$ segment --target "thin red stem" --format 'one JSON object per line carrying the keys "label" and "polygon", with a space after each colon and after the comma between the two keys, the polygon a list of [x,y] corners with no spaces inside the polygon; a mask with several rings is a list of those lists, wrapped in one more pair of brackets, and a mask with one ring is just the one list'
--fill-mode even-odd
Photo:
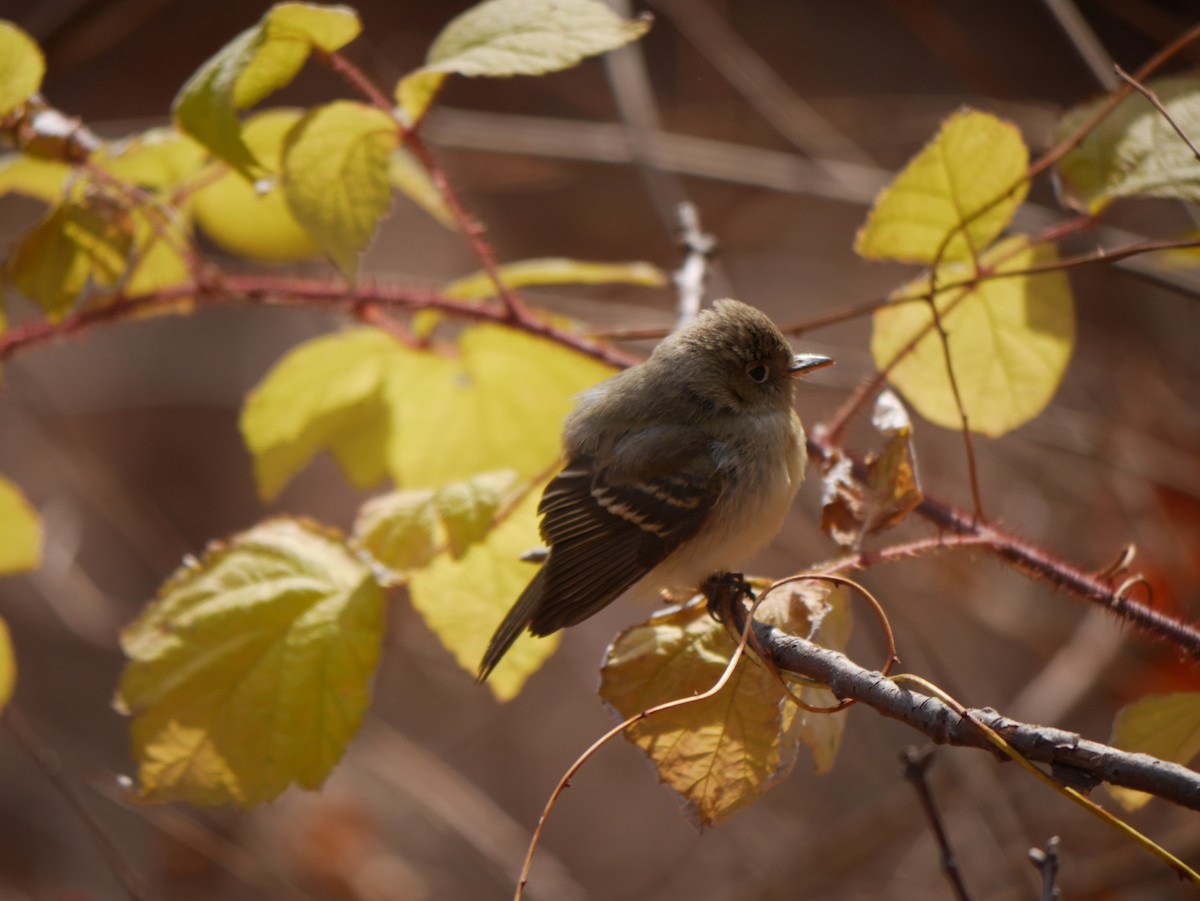
{"label": "thin red stem", "polygon": [[[482,237],[485,227],[468,213],[445,172],[423,141],[415,127],[407,127],[397,119],[397,128],[403,141],[427,172],[446,204],[457,227],[494,286],[510,320],[519,322],[529,317],[529,311],[519,296],[503,280],[494,250]],[[341,76],[374,105],[395,117],[395,106],[354,64],[337,52],[320,54],[319,58],[334,71]]]}
{"label": "thin red stem", "polygon": [[242,302],[266,305],[315,307],[359,315],[364,306],[411,312],[429,308],[463,320],[501,324],[544,338],[619,369],[635,364],[638,358],[611,346],[529,316],[514,322],[503,309],[446,298],[434,291],[395,286],[359,285],[352,294],[340,283],[274,276],[224,276],[220,280],[179,286],[136,297],[117,298],[106,305],[82,310],[56,322],[34,320],[0,333],[0,362],[38,345],[85,331],[93,326],[121,321],[156,308],[168,309],[181,298],[194,298],[198,306],[207,306]]}

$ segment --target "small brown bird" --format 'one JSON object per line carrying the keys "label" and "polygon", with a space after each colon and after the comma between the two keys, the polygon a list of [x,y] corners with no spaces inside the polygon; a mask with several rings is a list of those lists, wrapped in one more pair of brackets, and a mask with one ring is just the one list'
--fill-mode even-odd
{"label": "small brown bird", "polygon": [[784,336],[765,314],[736,300],[719,300],[687,327],[665,339],[644,362],[610,378],[582,394],[563,428],[565,467],[546,488],[539,505],[541,535],[549,550],[547,559],[496,630],[480,665],[478,679],[483,682],[526,626],[533,635],[544,636],[587,619],[632,587],[634,596],[652,597],[663,589],[691,592],[710,574],[730,571],[764,546],[776,535],[803,479],[806,457],[803,428],[793,408],[795,377],[832,364],[831,358],[794,354]]}

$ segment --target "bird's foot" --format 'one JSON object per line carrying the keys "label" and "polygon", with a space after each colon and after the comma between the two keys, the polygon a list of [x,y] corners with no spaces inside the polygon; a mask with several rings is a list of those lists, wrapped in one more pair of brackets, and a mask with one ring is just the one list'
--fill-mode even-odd
{"label": "bird's foot", "polygon": [[728,622],[726,611],[743,597],[753,602],[756,596],[750,584],[742,573],[717,573],[708,577],[701,586],[701,592],[706,596],[708,613],[718,622]]}

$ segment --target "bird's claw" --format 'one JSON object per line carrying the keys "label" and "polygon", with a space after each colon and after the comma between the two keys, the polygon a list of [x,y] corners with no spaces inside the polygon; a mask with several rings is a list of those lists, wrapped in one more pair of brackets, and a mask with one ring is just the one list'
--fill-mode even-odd
{"label": "bird's claw", "polygon": [[743,597],[753,602],[756,596],[749,582],[742,573],[717,573],[708,577],[700,588],[706,598],[709,615],[718,622],[726,622],[725,612],[731,604],[735,603]]}

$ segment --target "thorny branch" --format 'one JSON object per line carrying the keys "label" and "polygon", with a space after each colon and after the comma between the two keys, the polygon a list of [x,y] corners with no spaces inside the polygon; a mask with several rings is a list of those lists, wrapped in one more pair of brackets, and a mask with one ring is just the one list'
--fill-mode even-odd
{"label": "thorny branch", "polygon": [[[133,319],[152,310],[171,310],[180,298],[191,297],[199,306],[239,303],[323,308],[371,319],[383,310],[409,313],[430,308],[464,320],[496,323],[541,336],[616,367],[630,366],[637,359],[615,347],[538,320],[502,281],[492,248],[482,239],[483,227],[469,216],[441,168],[416,131],[398,122],[401,135],[439,188],[471,250],[495,284],[500,304],[465,303],[428,290],[399,286],[360,285],[351,289],[340,281],[264,276],[209,276],[197,264],[192,283],[140,296],[117,296],[105,305],[86,308],[55,322],[33,320],[0,334],[0,362],[30,349],[99,326]],[[971,712],[1002,735],[1029,759],[1051,764],[1057,772],[1091,784],[1101,781],[1146,791],[1191,808],[1200,810],[1200,774],[1144,755],[1125,753],[1067,732],[1015,722],[987,709]],[[1101,576],[1090,574],[960,510],[928,496],[915,512],[949,534],[971,539],[1021,569],[1077,596],[1093,601],[1152,634],[1168,640],[1200,660],[1200,630],[1132,601]],[[986,740],[940,701],[900,688],[880,675],[856,666],[843,656],[756,623],[756,635],[779,666],[829,685],[840,697],[856,699],[909,724],[942,743],[988,748]],[[1014,271],[981,270],[962,282],[941,284],[939,292],[973,285],[985,280],[1054,271],[1176,247],[1197,246],[1195,240],[1146,242],[1109,251],[1100,250]],[[1151,60],[1078,131],[1030,167],[1025,177],[1032,178],[1062,158],[1143,79],[1200,34],[1198,25]],[[390,102],[352,65],[337,53],[321,57],[377,106],[392,111]],[[927,302],[925,295],[869,303],[821,320],[795,324],[788,329],[794,333],[869,313],[888,302]],[[810,456],[824,460],[834,448],[828,436],[809,443]]]}
{"label": "thorny branch", "polygon": [[[1080,598],[1095,603],[1152,636],[1170,642],[1196,660],[1200,660],[1200,628],[1159,612],[1124,595],[1123,588],[1101,574],[1090,573],[1051,554],[994,525],[979,522],[973,515],[927,495],[913,512],[951,535],[968,537],[1028,575],[1041,579]],[[809,437],[807,447],[810,459],[824,461],[832,457],[836,447],[823,437]],[[860,461],[854,461],[854,477],[859,480],[866,480],[866,470]],[[868,554],[863,565],[874,562]]]}

